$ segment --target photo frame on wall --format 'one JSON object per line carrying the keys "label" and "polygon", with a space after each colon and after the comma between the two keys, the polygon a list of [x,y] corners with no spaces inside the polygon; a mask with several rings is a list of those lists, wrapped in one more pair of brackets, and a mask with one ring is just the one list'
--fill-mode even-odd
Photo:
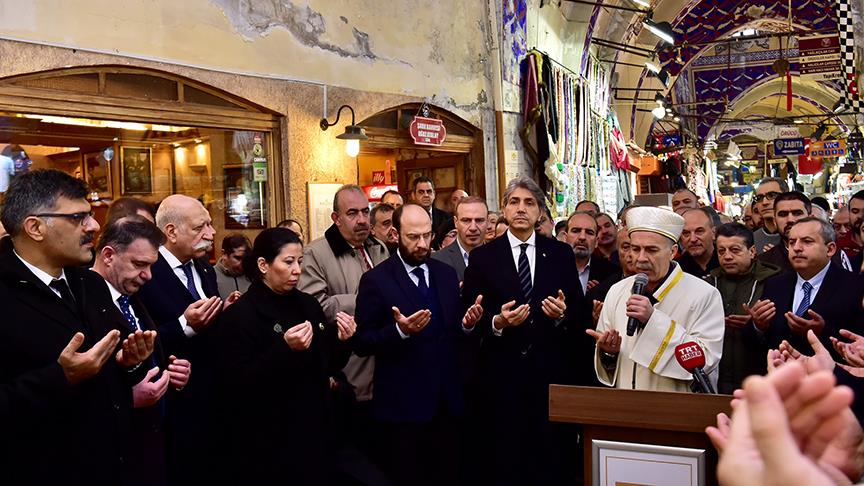
{"label": "photo frame on wall", "polygon": [[121,181],[122,185],[121,189],[123,195],[146,195],[153,193],[152,170],[152,152],[150,147],[135,147],[123,146],[121,149]]}
{"label": "photo frame on wall", "polygon": [[92,192],[98,193],[100,199],[108,199],[113,198],[112,181],[112,173],[111,168],[113,160],[115,157],[114,147],[112,146],[99,151],[84,154],[84,177],[87,184]]}
{"label": "photo frame on wall", "polygon": [[332,223],[331,217],[333,205],[333,200],[337,191],[343,185],[339,183],[316,183],[308,182],[308,188],[309,238],[310,241],[323,235]]}
{"label": "photo frame on wall", "polygon": [[224,175],[225,199],[224,205],[225,223],[225,229],[263,229],[264,225],[261,207],[260,185],[253,180],[251,167],[224,168]]}

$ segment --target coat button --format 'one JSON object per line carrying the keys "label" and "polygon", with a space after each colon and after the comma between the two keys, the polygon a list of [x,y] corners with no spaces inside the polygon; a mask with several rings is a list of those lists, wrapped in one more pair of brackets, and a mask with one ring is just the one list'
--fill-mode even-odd
{"label": "coat button", "polygon": [[113,407],[116,410],[114,411],[118,411],[120,410],[120,406],[118,404],[114,404]]}

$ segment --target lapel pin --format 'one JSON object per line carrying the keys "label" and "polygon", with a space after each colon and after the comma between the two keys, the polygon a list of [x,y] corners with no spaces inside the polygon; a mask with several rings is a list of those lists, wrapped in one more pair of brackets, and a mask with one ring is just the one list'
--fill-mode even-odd
{"label": "lapel pin", "polygon": [[544,257],[545,259],[546,255],[545,253],[544,253],[542,253],[542,257]]}
{"label": "lapel pin", "polygon": [[281,325],[277,323],[273,326],[273,328],[274,332],[279,333],[281,334],[283,331],[283,329]]}
{"label": "lapel pin", "polygon": [[319,323],[318,326],[321,331],[324,331],[325,327],[323,323]]}

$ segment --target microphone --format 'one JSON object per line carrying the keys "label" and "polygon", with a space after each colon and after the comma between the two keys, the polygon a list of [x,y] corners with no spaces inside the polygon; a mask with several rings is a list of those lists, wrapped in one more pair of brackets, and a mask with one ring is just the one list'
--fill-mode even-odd
{"label": "microphone", "polygon": [[[643,295],[644,289],[648,282],[648,278],[646,274],[640,273],[635,276],[634,283],[632,289],[632,294],[637,295]],[[627,324],[627,336],[633,336],[642,323],[633,317],[630,317]]]}
{"label": "microphone", "polygon": [[678,345],[675,349],[675,357],[680,366],[688,372],[692,374],[694,381],[694,391],[701,393],[715,394],[715,391],[703,369],[705,362],[705,356],[701,347],[696,343],[691,341]]}

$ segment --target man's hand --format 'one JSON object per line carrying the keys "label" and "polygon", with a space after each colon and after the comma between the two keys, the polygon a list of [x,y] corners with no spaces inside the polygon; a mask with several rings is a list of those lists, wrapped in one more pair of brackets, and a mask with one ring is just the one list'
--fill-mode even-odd
{"label": "man's hand", "polygon": [[76,333],[58,357],[58,362],[61,366],[68,383],[76,385],[96,375],[111,356],[120,339],[120,332],[114,329],[108,333],[88,351],[81,353],[77,352],[84,341],[84,336],[81,332]]}
{"label": "man's hand", "polygon": [[421,332],[431,320],[431,311],[427,309],[422,309],[407,317],[404,316],[398,308],[394,306],[392,309],[395,321],[402,333],[408,335],[412,335]]}
{"label": "man's hand", "polygon": [[351,338],[355,334],[357,326],[353,316],[341,311],[338,311],[336,317],[337,331],[338,339],[341,341],[345,341]]}
{"label": "man's hand", "polygon": [[649,321],[654,309],[648,298],[642,295],[634,294],[626,301],[626,315],[629,317],[635,318],[644,325]]}
{"label": "man's hand", "polygon": [[564,317],[566,310],[565,296],[562,290],[559,288],[557,296],[549,296],[542,301],[542,310],[546,316],[556,321]]}
{"label": "man's hand", "polygon": [[244,294],[237,289],[229,294],[229,296],[225,299],[223,303],[222,310],[224,310],[237,301]]}
{"label": "man's hand", "polygon": [[864,367],[864,337],[844,329],[838,331],[842,337],[847,339],[851,342],[843,342],[832,336],[830,339],[835,349],[848,363],[854,367]]}
{"label": "man's hand", "polygon": [[519,326],[527,319],[530,314],[530,307],[527,303],[513,309],[515,303],[515,299],[502,305],[500,314],[499,314],[493,318],[493,326],[500,331],[509,327]]}
{"label": "man's hand", "polygon": [[603,301],[593,300],[592,315],[592,319],[595,329],[598,323],[600,315],[602,311],[603,305]]}
{"label": "man's hand", "polygon": [[311,323],[307,320],[290,328],[283,334],[283,338],[285,341],[293,351],[302,351],[306,350],[310,347],[313,335],[313,331]]}
{"label": "man's hand", "polygon": [[586,291],[590,290],[595,287],[599,284],[599,281],[597,280],[589,280],[586,285]]}
{"label": "man's hand", "polygon": [[725,317],[725,325],[730,328],[741,329],[745,328],[751,319],[751,315],[735,315],[733,314]]}
{"label": "man's hand", "polygon": [[728,442],[729,435],[731,431],[731,420],[729,416],[722,412],[716,415],[717,421],[716,427],[712,426],[707,427],[705,431],[718,453],[722,455]]}
{"label": "man's hand", "polygon": [[183,389],[188,383],[191,373],[191,364],[188,360],[175,358],[177,356],[171,355],[169,359],[168,373],[170,377],[170,383],[178,391]]}
{"label": "man's hand", "polygon": [[822,331],[824,329],[825,323],[824,319],[817,313],[812,310],[808,310],[807,312],[813,319],[807,319],[798,316],[791,312],[787,312],[783,315],[787,318],[787,323],[791,331],[797,335],[802,336],[806,335],[810,330],[814,331],[818,336]]}
{"label": "man's hand", "polygon": [[769,300],[762,300],[760,299],[754,304],[752,308],[743,303],[743,307],[748,313],[753,320],[754,324],[760,331],[765,332],[767,331],[770,325],[771,321],[776,315],[776,308],[773,302]]}
{"label": "man's hand", "polygon": [[617,330],[608,330],[602,333],[592,329],[586,329],[586,333],[595,339],[598,348],[601,351],[610,355],[616,355],[620,352],[622,339]]}
{"label": "man's hand", "polygon": [[151,381],[159,372],[159,367],[154,367],[148,371],[143,381],[133,386],[133,408],[142,408],[151,407],[157,404],[167,391],[170,380],[170,373],[163,373],[161,377],[155,381]]}
{"label": "man's hand", "polygon": [[128,369],[134,367],[150,357],[154,349],[156,336],[156,331],[145,331],[137,330],[126,338],[123,342],[120,349],[116,354],[116,360],[119,365]]}
{"label": "man's hand", "polygon": [[463,326],[467,329],[472,329],[480,319],[483,315],[482,300],[483,297],[482,294],[477,296],[475,303],[468,308],[463,318]]}
{"label": "man's hand", "polygon": [[208,299],[202,299],[191,304],[187,308],[184,313],[187,323],[194,331],[199,332],[208,326],[219,313],[222,310],[221,299],[215,296]]}
{"label": "man's hand", "polygon": [[794,361],[792,360],[801,362],[809,373],[813,373],[819,371],[826,371],[833,372],[835,364],[831,355],[812,331],[807,331],[807,339],[811,347],[814,351],[814,357],[804,355],[794,348],[789,342],[784,340],[780,345],[779,350],[782,354],[785,362]]}

